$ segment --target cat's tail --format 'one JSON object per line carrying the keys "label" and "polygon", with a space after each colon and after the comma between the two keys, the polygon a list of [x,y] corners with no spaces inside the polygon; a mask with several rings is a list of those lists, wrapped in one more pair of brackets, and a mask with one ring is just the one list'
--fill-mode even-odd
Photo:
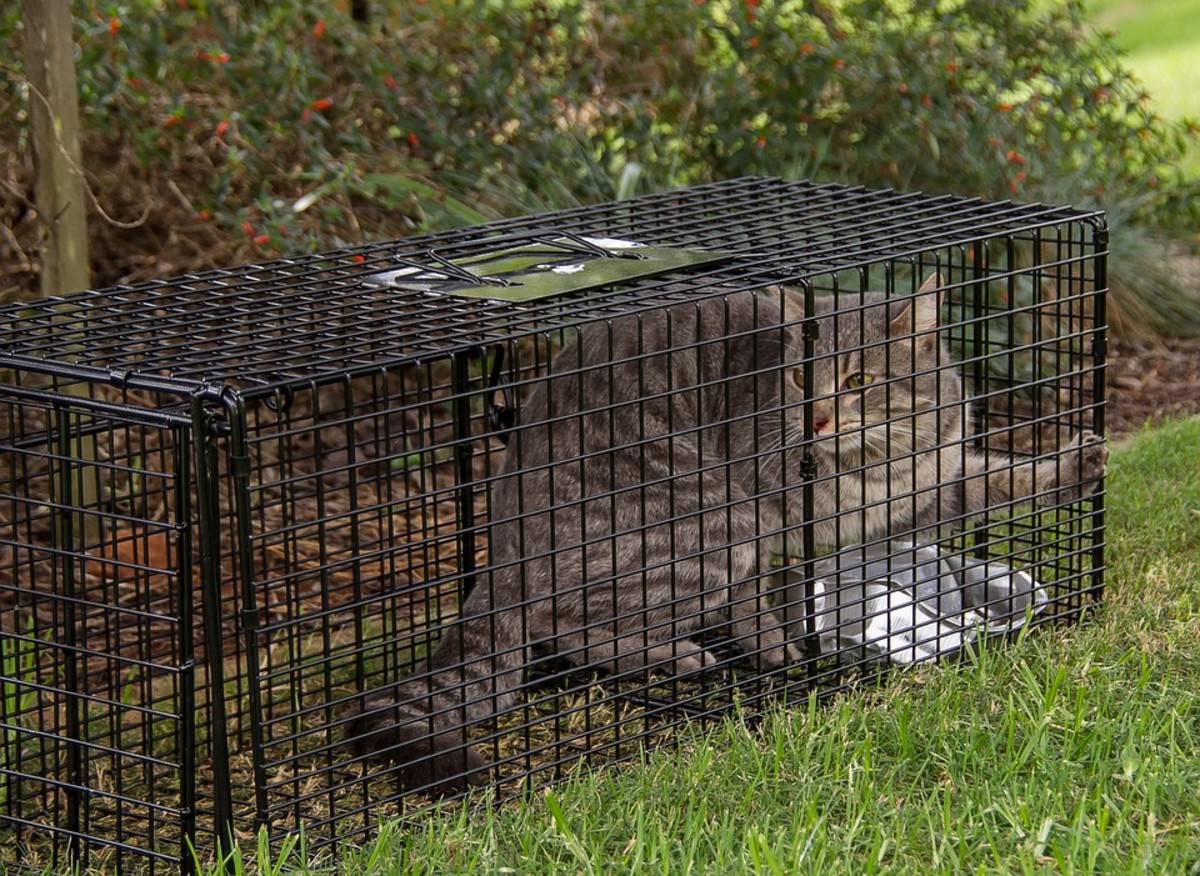
{"label": "cat's tail", "polygon": [[[520,642],[496,642],[492,634],[511,625],[476,620],[456,622],[447,628],[426,669],[395,684],[369,692],[360,699],[345,727],[344,738],[358,752],[396,763],[398,780],[404,788],[440,796],[451,795],[487,781],[488,763],[468,743],[468,729],[492,717],[510,705],[516,688],[522,683],[525,655]],[[521,629],[519,622],[510,626]]]}

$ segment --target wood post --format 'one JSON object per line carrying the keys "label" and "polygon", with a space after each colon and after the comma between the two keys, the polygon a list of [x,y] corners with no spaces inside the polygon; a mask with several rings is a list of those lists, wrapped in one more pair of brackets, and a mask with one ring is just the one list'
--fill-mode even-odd
{"label": "wood post", "polygon": [[39,226],[41,272],[40,289],[43,296],[64,294],[89,288],[85,187],[79,138],[78,104],[70,0],[23,0],[26,68],[30,89],[30,109],[36,170],[35,195]]}
{"label": "wood post", "polygon": [[[35,202],[38,216],[41,296],[56,296],[84,290],[90,286],[86,213],[86,192],[79,135],[78,98],[70,0],[23,0],[26,68],[30,94],[30,115],[35,166]],[[60,476],[71,481],[56,481],[59,493],[70,497],[70,505],[82,509],[69,524],[69,550],[97,544],[102,534],[98,515],[100,468],[89,463],[97,459],[95,438],[87,429],[92,419],[81,412],[71,418],[64,413],[60,419],[70,428]],[[65,394],[89,397],[92,388],[84,382],[58,386]]]}

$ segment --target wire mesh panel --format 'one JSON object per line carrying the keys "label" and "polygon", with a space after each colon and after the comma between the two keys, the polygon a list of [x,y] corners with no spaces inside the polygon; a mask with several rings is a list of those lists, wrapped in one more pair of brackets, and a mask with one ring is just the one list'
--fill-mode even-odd
{"label": "wire mesh panel", "polygon": [[410,818],[438,798],[492,785],[503,799],[558,780],[576,768],[638,757],[685,724],[841,689],[911,663],[962,653],[981,638],[1080,614],[1098,598],[1103,578],[1103,372],[1106,233],[1101,216],[1071,210],[752,179],[370,246],[98,292],[4,311],[2,575],[4,753],[0,813],[25,862],[77,859],[147,869],[191,866],[186,849],[304,828],[309,849],[369,834],[381,814]]}
{"label": "wire mesh panel", "polygon": [[12,861],[49,872],[62,872],[82,858],[121,871],[146,857],[177,867],[194,819],[197,699],[192,624],[193,598],[191,500],[186,421],[154,416],[136,407],[99,402],[76,386],[15,374],[22,385],[0,388],[0,496],[0,617],[3,690],[0,699],[0,815],[12,831],[4,842]]}

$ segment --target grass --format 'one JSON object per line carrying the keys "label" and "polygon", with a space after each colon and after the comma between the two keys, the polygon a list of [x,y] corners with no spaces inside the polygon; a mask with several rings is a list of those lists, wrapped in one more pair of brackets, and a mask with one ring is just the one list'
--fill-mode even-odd
{"label": "grass", "polygon": [[[1087,7],[1097,24],[1116,33],[1116,43],[1127,52],[1128,65],[1145,83],[1161,114],[1169,119],[1200,118],[1200,0],[1088,0]],[[1200,178],[1200,148],[1193,146],[1184,165],[1191,176]]]}
{"label": "grass", "polygon": [[[732,721],[718,731],[695,735],[677,751],[656,753],[638,767],[592,773],[518,805],[470,811],[455,806],[412,832],[384,824],[376,844],[347,852],[343,862],[305,861],[300,840],[287,861],[263,852],[258,871],[310,874],[613,873],[1195,873],[1200,860],[1200,596],[1200,418],[1148,431],[1113,449],[1109,483],[1110,567],[1105,605],[1092,621],[1076,627],[1042,629],[1009,646],[985,648],[967,667],[927,667],[904,674],[895,685],[776,715],[757,728]],[[248,862],[233,861],[204,870],[206,876],[240,873]]]}

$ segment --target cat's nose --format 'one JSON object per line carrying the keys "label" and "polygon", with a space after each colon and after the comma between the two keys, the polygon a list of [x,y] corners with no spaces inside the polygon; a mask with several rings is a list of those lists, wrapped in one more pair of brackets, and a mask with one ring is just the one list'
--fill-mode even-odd
{"label": "cat's nose", "polygon": [[813,410],[813,428],[816,433],[822,432],[830,423],[830,417],[825,413]]}

